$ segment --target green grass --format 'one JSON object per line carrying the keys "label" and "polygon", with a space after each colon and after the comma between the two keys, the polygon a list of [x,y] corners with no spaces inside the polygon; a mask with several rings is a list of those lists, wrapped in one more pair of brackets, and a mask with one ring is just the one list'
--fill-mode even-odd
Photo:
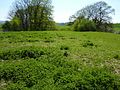
{"label": "green grass", "polygon": [[120,24],[118,23],[113,25],[114,30],[119,31],[120,31]]}
{"label": "green grass", "polygon": [[55,90],[120,90],[120,35],[116,34],[99,32],[83,32],[61,31],[46,31],[40,32],[35,31],[37,32],[6,32],[8,33],[1,32],[0,35],[0,90]]}
{"label": "green grass", "polygon": [[56,25],[57,31],[72,31],[71,26],[65,25]]}

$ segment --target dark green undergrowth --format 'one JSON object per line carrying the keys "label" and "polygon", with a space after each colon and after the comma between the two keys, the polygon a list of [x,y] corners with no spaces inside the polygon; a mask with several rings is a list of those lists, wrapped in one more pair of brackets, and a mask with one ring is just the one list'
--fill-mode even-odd
{"label": "dark green undergrowth", "polygon": [[51,32],[45,31],[47,32],[16,32],[0,33],[0,90],[120,90],[120,55],[120,46],[119,48],[120,42],[120,36],[115,34],[106,33],[88,32],[85,33],[81,32],[82,33],[74,32],[63,32],[49,31]]}
{"label": "dark green undergrowth", "polygon": [[106,67],[100,68],[96,67],[92,68],[87,67],[83,65],[79,65],[77,62],[71,61],[66,60],[64,57],[58,58],[59,57],[53,58],[47,58],[43,57],[45,58],[40,58],[36,60],[32,59],[27,60],[11,61],[11,62],[9,61],[0,63],[0,75],[1,80],[3,79],[7,85],[3,87],[5,87],[9,90],[24,90],[28,89],[33,90],[39,89],[52,90],[67,90],[65,89],[70,90],[86,90],[84,89],[91,90],[95,90],[93,89],[100,90],[108,90],[112,89],[115,90],[119,90],[120,88],[119,84],[120,86],[119,77],[118,76],[113,74],[108,70],[107,71]]}
{"label": "dark green undergrowth", "polygon": [[13,60],[26,59],[33,58],[34,59],[44,56],[50,56],[51,55],[51,51],[52,53],[54,49],[46,48],[40,47],[42,48],[32,47],[27,47],[25,48],[21,48],[9,50],[7,51],[8,50],[4,51],[1,51],[0,54],[0,60]]}

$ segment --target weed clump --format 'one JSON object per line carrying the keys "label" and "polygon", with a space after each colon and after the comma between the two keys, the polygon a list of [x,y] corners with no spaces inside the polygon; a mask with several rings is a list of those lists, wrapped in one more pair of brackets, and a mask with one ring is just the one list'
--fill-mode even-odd
{"label": "weed clump", "polygon": [[96,45],[92,42],[88,40],[84,42],[82,46],[85,47],[97,47],[97,45]]}
{"label": "weed clump", "polygon": [[112,58],[116,59],[120,59],[120,56],[118,55],[116,55]]}
{"label": "weed clump", "polygon": [[65,51],[63,55],[63,56],[68,57],[68,55],[69,55],[67,51]]}
{"label": "weed clump", "polygon": [[56,41],[52,40],[48,39],[48,40],[43,41],[46,43],[52,43]]}
{"label": "weed clump", "polygon": [[64,45],[60,47],[60,50],[69,50],[69,47]]}
{"label": "weed clump", "polygon": [[15,50],[11,51],[12,50],[8,51],[3,51],[0,55],[0,60],[13,60],[24,59],[29,58],[27,59],[31,58],[35,58],[34,59],[41,57],[41,56],[49,54],[50,53],[46,51],[41,49],[42,50],[36,49],[21,49],[23,50],[17,49],[19,50]]}

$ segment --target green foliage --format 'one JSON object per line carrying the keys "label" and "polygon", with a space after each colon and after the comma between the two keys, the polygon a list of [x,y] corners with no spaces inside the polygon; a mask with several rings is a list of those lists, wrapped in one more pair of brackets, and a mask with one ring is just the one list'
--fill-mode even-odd
{"label": "green foliage", "polygon": [[120,46],[119,48],[120,42],[120,36],[116,34],[97,32],[77,32],[59,31],[61,32],[55,31],[45,31],[41,32],[6,32],[8,33],[2,32],[0,34],[0,90],[55,90],[119,90],[120,88],[120,74],[119,70],[120,66]]}
{"label": "green foliage", "polygon": [[2,24],[0,24],[0,31],[2,31]]}
{"label": "green foliage", "polygon": [[90,41],[88,40],[83,43],[83,47],[95,47],[93,46],[97,47],[97,45],[96,45]]}
{"label": "green foliage", "polygon": [[56,30],[61,31],[71,31],[71,26],[65,25],[57,25],[56,23]]}
{"label": "green foliage", "polygon": [[62,45],[60,49],[61,50],[69,50],[69,47],[64,45]]}
{"label": "green foliage", "polygon": [[[34,60],[29,60],[21,62],[17,62],[11,63],[13,62],[7,62],[1,65],[2,66],[0,72],[1,76],[0,78],[2,78],[6,81],[11,81],[9,82],[8,82],[7,89],[11,90],[15,90],[24,89],[24,90],[29,89],[45,89],[43,88],[49,89],[50,86],[52,90],[53,89],[55,88],[63,90],[65,89],[69,89],[67,90],[73,89],[77,90],[80,89],[85,90],[83,89],[90,90],[96,89],[99,90],[105,90],[114,89],[119,90],[120,87],[119,86],[120,83],[118,78],[120,77],[115,76],[104,68],[86,68],[79,66],[80,69],[81,67],[81,71],[79,71],[74,67],[78,66],[78,64],[74,64],[74,62],[68,62],[66,61],[62,62],[62,66],[54,66],[58,63],[57,61],[60,61],[63,59],[59,59],[55,62],[53,64],[52,61],[48,63],[48,62],[46,59],[38,61]],[[52,87],[53,86],[55,87]]]}
{"label": "green foliage", "polygon": [[22,59],[27,58],[34,58],[34,59],[46,54],[45,52],[44,54],[44,50],[40,49],[42,50],[38,49],[40,50],[35,49],[31,48],[33,49],[29,48],[22,49],[24,48],[22,48],[21,50],[21,48],[17,50],[13,50],[2,52],[1,51],[0,58],[2,60],[8,60],[13,59],[14,60],[24,58]]}
{"label": "green foliage", "polygon": [[[39,31],[54,30],[55,28],[55,22],[53,21],[52,14],[52,8],[53,8],[51,4],[51,0],[26,0],[28,1],[24,0],[16,0],[14,3],[13,7],[9,13],[10,22],[8,22],[4,24],[6,25],[2,28],[5,30],[7,29],[9,31]],[[7,24],[9,23],[9,25]]]}
{"label": "green foliage", "polygon": [[[85,7],[80,10],[78,10],[75,14],[70,17],[70,22],[72,25],[72,22],[80,23],[78,22],[80,21],[76,22],[76,19],[77,21],[79,17],[83,17],[89,20],[92,20],[95,24],[96,27],[98,31],[110,32],[114,32],[112,30],[112,25],[111,21],[112,19],[111,14],[112,14],[116,11],[114,9],[105,2],[104,1],[101,1],[97,2],[91,5],[89,5]],[[86,29],[84,25],[83,25],[81,29]]]}
{"label": "green foliage", "polygon": [[11,23],[8,21],[6,21],[3,25],[2,27],[4,31],[12,30],[11,29]]}
{"label": "green foliage", "polygon": [[78,19],[74,22],[73,26],[73,30],[76,31],[96,31],[96,26],[94,22],[87,19],[82,18],[84,19]]}
{"label": "green foliage", "polygon": [[2,29],[5,31],[19,31],[23,29],[20,27],[20,20],[16,17],[14,17],[11,21],[7,21],[3,24]]}
{"label": "green foliage", "polygon": [[120,56],[119,55],[115,55],[114,58],[120,60]]}
{"label": "green foliage", "polygon": [[113,29],[114,31],[113,32],[117,34],[120,34],[120,24],[118,23],[114,24],[113,25]]}

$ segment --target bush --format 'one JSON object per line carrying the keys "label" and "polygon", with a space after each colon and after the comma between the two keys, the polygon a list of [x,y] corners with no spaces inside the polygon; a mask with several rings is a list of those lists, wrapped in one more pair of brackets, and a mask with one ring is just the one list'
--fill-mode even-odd
{"label": "bush", "polygon": [[90,20],[86,19],[80,19],[79,21],[79,19],[75,21],[73,25],[73,30],[76,31],[96,31],[96,26],[94,22]]}

